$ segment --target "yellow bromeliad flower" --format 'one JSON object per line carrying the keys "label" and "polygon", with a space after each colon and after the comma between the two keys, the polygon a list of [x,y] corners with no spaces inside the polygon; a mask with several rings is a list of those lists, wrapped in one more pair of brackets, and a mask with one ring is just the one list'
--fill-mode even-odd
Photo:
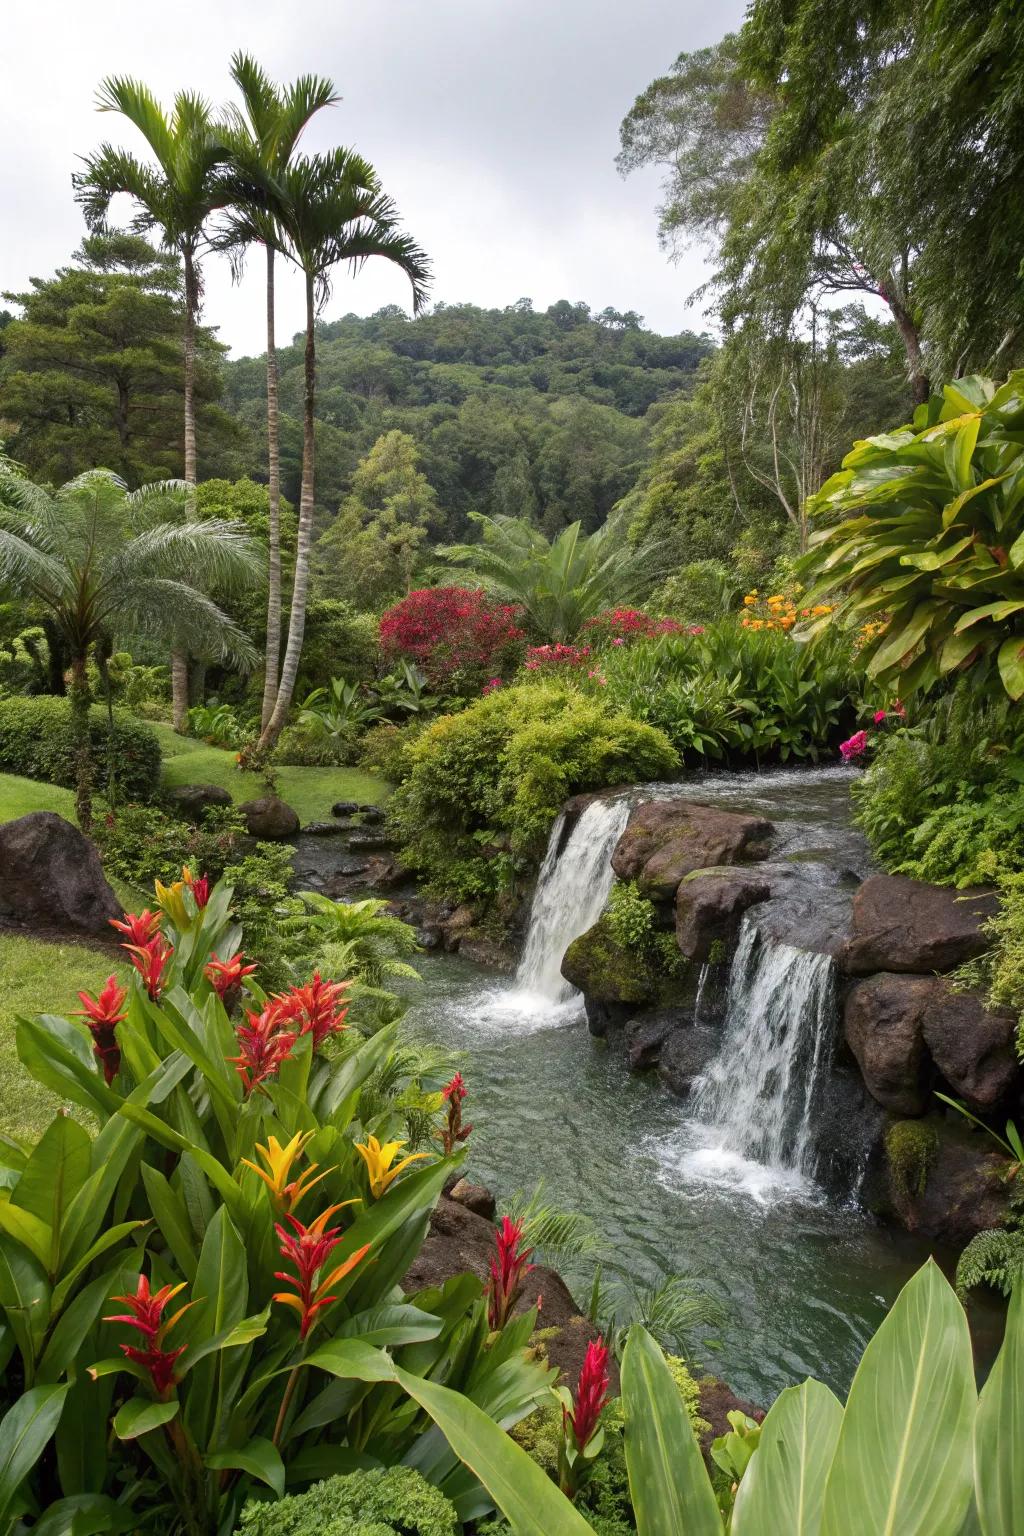
{"label": "yellow bromeliad flower", "polygon": [[192,919],[184,900],[184,891],[190,883],[187,879],[183,878],[167,886],[158,880],[153,883],[157,903],[179,931],[187,930],[190,926]]}
{"label": "yellow bromeliad flower", "polygon": [[380,1144],[374,1136],[369,1134],[367,1144],[356,1143],[356,1150],[362,1155],[367,1167],[372,1195],[376,1199],[381,1198],[393,1181],[410,1165],[416,1161],[427,1157],[428,1153],[419,1153],[406,1156],[396,1166],[392,1165],[397,1154],[407,1143],[401,1140]]}
{"label": "yellow bromeliad flower", "polygon": [[[273,1135],[269,1135],[267,1147],[257,1144],[256,1151],[266,1165],[266,1171],[248,1159],[242,1159],[243,1165],[252,1170],[267,1186],[278,1209],[283,1212],[292,1213],[304,1195],[324,1178],[333,1168],[316,1173],[319,1164],[313,1162],[296,1180],[289,1179],[294,1164],[316,1132],[298,1133],[283,1147]],[[350,1200],[344,1204],[357,1203]]]}

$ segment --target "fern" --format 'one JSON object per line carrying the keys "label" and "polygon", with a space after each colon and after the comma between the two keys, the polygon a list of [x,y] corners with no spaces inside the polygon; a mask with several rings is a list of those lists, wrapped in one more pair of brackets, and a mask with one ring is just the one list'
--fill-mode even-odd
{"label": "fern", "polygon": [[503,1206],[501,1213],[522,1222],[526,1243],[551,1258],[592,1257],[603,1247],[601,1237],[591,1219],[583,1214],[562,1208],[545,1199],[543,1179],[528,1198],[523,1191],[516,1191]]}
{"label": "fern", "polygon": [[985,1284],[1001,1292],[1004,1297],[1009,1297],[1015,1285],[1024,1281],[1024,1231],[1019,1224],[980,1232],[968,1244],[959,1258],[956,1273],[956,1290],[962,1301],[969,1291],[980,1285]]}

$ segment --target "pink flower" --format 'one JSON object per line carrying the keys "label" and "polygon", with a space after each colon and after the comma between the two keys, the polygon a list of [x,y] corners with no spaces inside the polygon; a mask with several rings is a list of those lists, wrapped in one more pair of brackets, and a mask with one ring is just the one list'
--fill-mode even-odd
{"label": "pink flower", "polygon": [[578,1381],[573,1413],[563,1407],[563,1426],[572,1430],[577,1449],[582,1451],[589,1442],[597,1428],[600,1415],[608,1400],[609,1377],[608,1372],[608,1350],[603,1339],[589,1342]]}
{"label": "pink flower", "polygon": [[877,710],[873,717],[873,721],[876,726],[882,725],[887,720],[887,712],[884,710]]}
{"label": "pink flower", "polygon": [[613,645],[620,646],[625,643],[623,636],[615,636],[612,641]]}
{"label": "pink flower", "polygon": [[839,746],[840,753],[844,761],[848,762],[860,757],[866,752],[868,743],[866,730],[860,730]]}
{"label": "pink flower", "polygon": [[493,1332],[503,1328],[521,1291],[526,1274],[535,1267],[528,1262],[534,1249],[520,1249],[523,1238],[523,1225],[521,1221],[513,1222],[508,1216],[504,1216],[496,1234],[496,1252],[490,1263],[490,1277],[486,1290],[488,1302],[488,1325]]}

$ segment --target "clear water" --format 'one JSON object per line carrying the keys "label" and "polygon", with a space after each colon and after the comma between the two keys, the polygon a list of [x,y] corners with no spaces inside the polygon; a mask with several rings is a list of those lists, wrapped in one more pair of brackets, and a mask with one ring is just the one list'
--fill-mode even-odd
{"label": "clear water", "polygon": [[[827,770],[720,777],[660,790],[762,812],[778,825],[773,857],[799,865],[801,886],[775,910],[758,909],[766,941],[738,959],[726,1030],[737,1065],[732,1073],[709,1070],[694,1102],[674,1100],[654,1076],[629,1074],[619,1041],[596,1041],[588,1033],[578,998],[553,983],[537,985],[552,963],[536,931],[533,957],[514,980],[498,977],[454,956],[427,956],[410,1019],[411,1032],[456,1054],[468,1082],[473,1123],[469,1174],[505,1197],[545,1181],[549,1196],[590,1216],[604,1239],[604,1272],[643,1287],[674,1273],[698,1278],[725,1306],[726,1319],[710,1341],[698,1334],[689,1342],[702,1362],[755,1402],[768,1402],[782,1388],[812,1374],[844,1393],[864,1346],[929,1246],[879,1226],[855,1207],[832,1204],[813,1182],[810,1142],[814,1087],[831,1044],[818,1029],[832,977],[827,958],[801,953],[793,938],[837,927],[853,885],[843,872],[867,869],[866,850],[848,820],[848,772]],[[599,912],[609,881],[600,860],[583,888],[561,882],[558,901],[537,904],[555,946],[578,921],[581,905]],[[593,1265],[565,1260],[559,1265],[580,1300],[588,1296]],[[607,858],[611,825],[593,825],[585,845],[601,843]],[[788,1030],[793,1006],[802,1011],[799,1030]]]}

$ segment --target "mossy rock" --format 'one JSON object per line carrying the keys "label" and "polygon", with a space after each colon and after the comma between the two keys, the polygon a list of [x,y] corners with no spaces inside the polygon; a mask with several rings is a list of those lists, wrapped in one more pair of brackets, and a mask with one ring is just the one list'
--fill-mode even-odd
{"label": "mossy rock", "polygon": [[572,942],[561,962],[562,975],[591,1002],[610,1004],[648,1005],[660,1001],[666,977],[657,973],[635,951],[617,941],[606,913],[588,930]]}
{"label": "mossy rock", "polygon": [[926,1121],[914,1119],[897,1120],[887,1128],[884,1138],[885,1153],[890,1180],[895,1195],[904,1200],[922,1196],[925,1192],[929,1172],[938,1150],[939,1140],[936,1128]]}

